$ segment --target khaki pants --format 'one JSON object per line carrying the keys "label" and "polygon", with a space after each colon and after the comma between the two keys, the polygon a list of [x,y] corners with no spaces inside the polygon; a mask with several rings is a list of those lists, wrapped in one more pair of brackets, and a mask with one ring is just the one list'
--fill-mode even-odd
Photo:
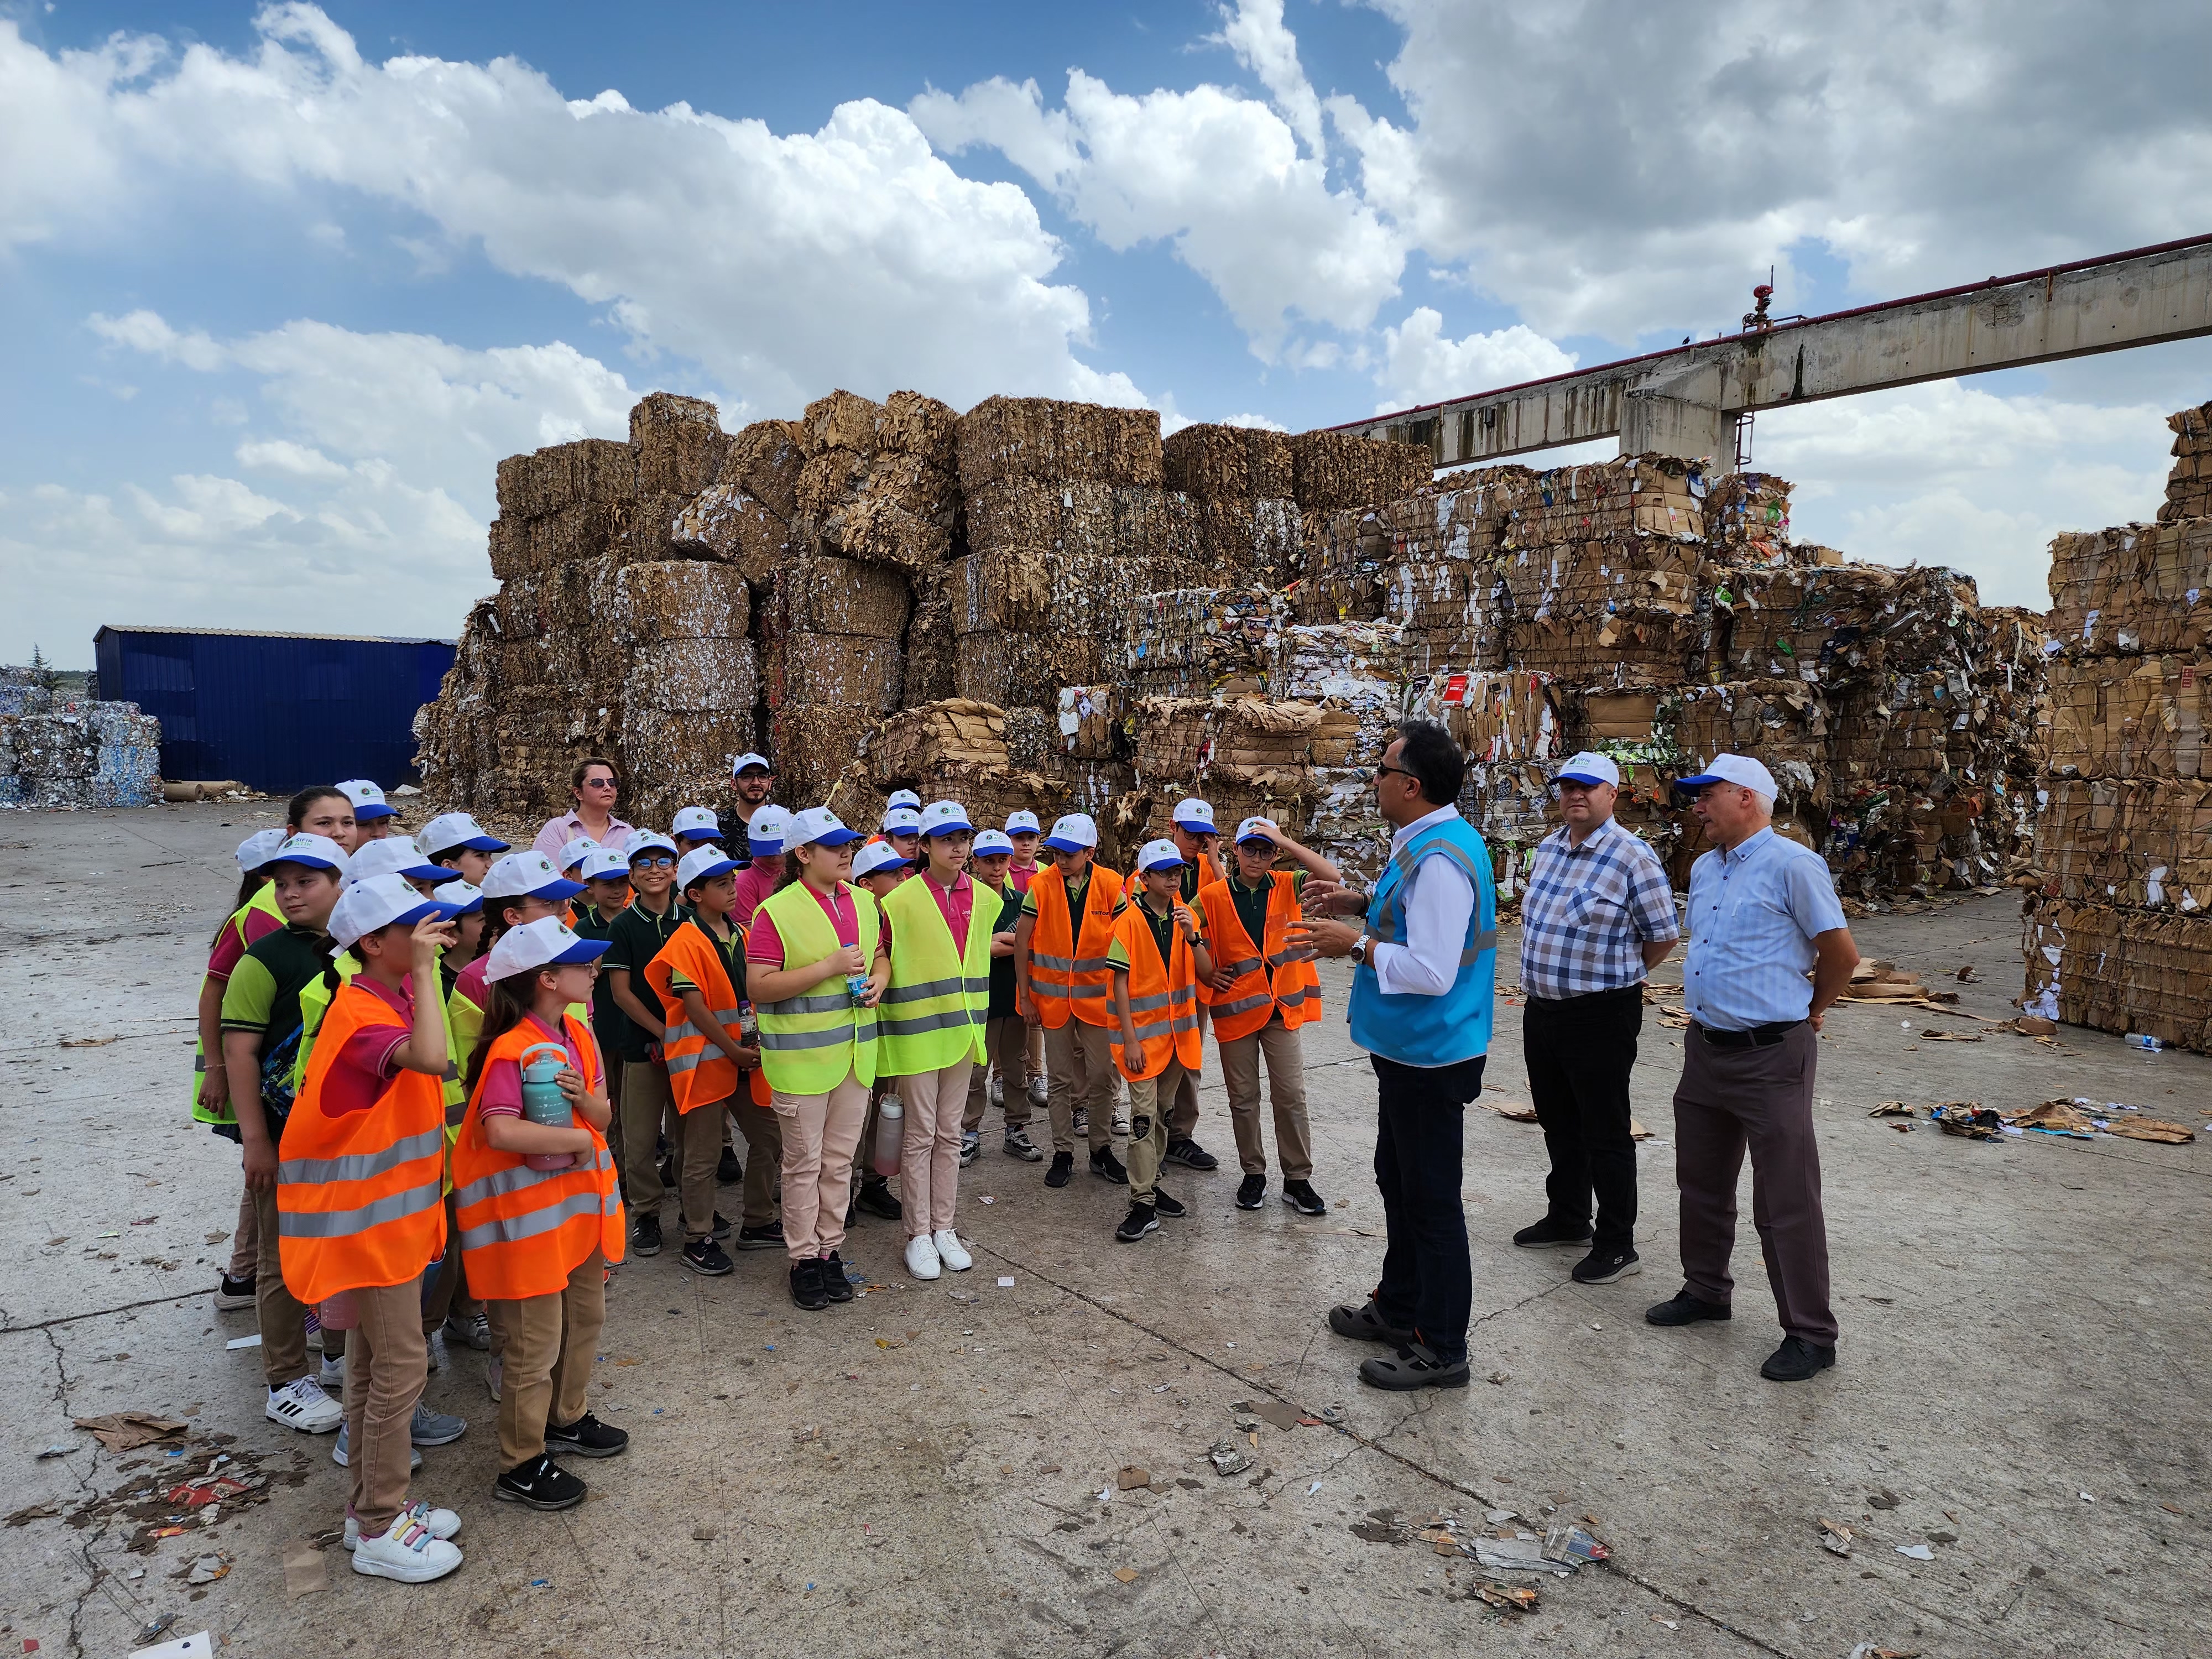
{"label": "khaki pants", "polygon": [[251,1188],[242,1190],[233,1238],[233,1249],[226,1275],[234,1280],[257,1276],[258,1269],[258,1224]]}
{"label": "khaki pants", "polygon": [[1112,1147],[1112,1119],[1116,1099],[1118,1073],[1113,1063],[1109,1035],[1105,1028],[1086,1024],[1073,1017],[1059,1029],[1046,1028],[1045,1039],[1048,1088],[1048,1103],[1054,1152],[1073,1153],[1073,1114],[1079,1105],[1088,1110],[1088,1143],[1092,1152]]}
{"label": "khaki pants", "polygon": [[617,1189],[626,1193],[622,1174],[626,1151],[621,1101],[627,1062],[613,1057],[611,1046],[603,1041],[599,1044],[604,1069],[603,1079],[612,1116],[606,1136],[610,1154],[614,1162]]}
{"label": "khaki pants", "polygon": [[256,1300],[265,1381],[270,1389],[280,1388],[308,1374],[305,1322],[307,1309],[295,1298],[283,1280],[279,1248],[279,1231],[275,1189],[250,1189],[257,1224]]}
{"label": "khaki pants", "polygon": [[727,1099],[699,1105],[679,1114],[674,1135],[680,1188],[680,1208],[687,1243],[708,1239],[712,1235],[717,1187],[716,1171],[727,1130],[727,1109],[731,1103]]}
{"label": "khaki pants", "polygon": [[497,1414],[501,1474],[535,1461],[544,1451],[546,1424],[571,1425],[584,1414],[597,1342],[605,1323],[605,1261],[597,1247],[570,1273],[563,1290],[524,1299],[488,1302],[487,1307],[503,1340],[502,1387]]}
{"label": "khaki pants", "polygon": [[454,1192],[446,1194],[447,1240],[445,1256],[431,1273],[434,1273],[425,1292],[422,1322],[426,1335],[440,1328],[450,1316],[466,1321],[471,1318],[480,1305],[466,1289]]}
{"label": "khaki pants", "polygon": [[990,1018],[986,1024],[987,1062],[972,1067],[962,1124],[963,1131],[974,1132],[979,1129],[988,1103],[988,1075],[994,1065],[1002,1081],[1004,1120],[1007,1129],[1027,1126],[1032,1109],[1027,1089],[1030,1073],[1027,1058],[1029,1027],[1018,1015]]}
{"label": "khaki pants", "polygon": [[1170,1056],[1165,1070],[1157,1078],[1128,1082],[1131,1118],[1127,1156],[1128,1182],[1133,1203],[1152,1203],[1158,1177],[1170,1134],[1164,1103],[1172,1101],[1182,1079],[1188,1075],[1177,1060]]}
{"label": "khaki pants", "polygon": [[844,1217],[853,1158],[868,1105],[869,1088],[849,1070],[844,1080],[825,1094],[794,1095],[777,1089],[772,1096],[782,1136],[783,1227],[788,1255],[794,1262],[823,1256],[841,1247],[845,1237]]}
{"label": "khaki pants", "polygon": [[665,1066],[653,1061],[631,1061],[623,1063],[621,1117],[623,1189],[625,1204],[632,1217],[657,1215],[665,1190],[655,1152],[656,1139],[665,1132],[672,1146],[681,1145],[681,1134]]}
{"label": "khaki pants", "polygon": [[1277,1011],[1260,1030],[1237,1039],[1217,1040],[1240,1165],[1245,1174],[1265,1174],[1267,1161],[1260,1127],[1260,1066],[1264,1058],[1279,1165],[1285,1181],[1308,1181],[1312,1172],[1308,1111],[1303,1072],[1302,1047],[1298,1030],[1285,1028]]}
{"label": "khaki pants", "polygon": [[729,1117],[747,1144],[740,1225],[748,1228],[764,1226],[776,1219],[776,1188],[781,1160],[782,1141],[781,1124],[773,1109],[753,1103],[746,1081],[741,1080],[740,1091],[727,1103]]}
{"label": "khaki pants", "polygon": [[[1165,1112],[1169,1140],[1193,1139],[1199,1116],[1197,1073],[1185,1070],[1182,1072],[1171,1100]],[[1205,1016],[1202,1011],[1200,1016],[1201,1042],[1205,1032]]]}
{"label": "khaki pants", "polygon": [[407,1497],[411,1455],[411,1420],[426,1380],[427,1351],[421,1323],[422,1281],[420,1273],[398,1285],[351,1291],[359,1322],[350,1334],[345,1388],[351,1506],[365,1537],[386,1532]]}
{"label": "khaki pants", "polygon": [[970,1057],[963,1057],[951,1066],[902,1079],[904,1120],[900,1158],[902,1196],[907,1234],[911,1238],[954,1228],[963,1115],[972,1075],[981,1072]]}

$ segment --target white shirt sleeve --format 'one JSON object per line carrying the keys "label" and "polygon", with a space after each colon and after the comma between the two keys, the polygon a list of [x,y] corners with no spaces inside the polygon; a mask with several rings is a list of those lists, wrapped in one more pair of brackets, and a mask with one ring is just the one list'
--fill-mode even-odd
{"label": "white shirt sleeve", "polygon": [[1432,857],[1420,860],[1403,885],[1407,943],[1370,943],[1370,953],[1381,990],[1389,994],[1441,996],[1455,984],[1475,900],[1473,881],[1455,860],[1447,857]]}

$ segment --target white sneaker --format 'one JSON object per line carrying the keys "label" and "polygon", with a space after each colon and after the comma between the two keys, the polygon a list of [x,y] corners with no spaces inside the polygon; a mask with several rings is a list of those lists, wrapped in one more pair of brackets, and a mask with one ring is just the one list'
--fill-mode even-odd
{"label": "white sneaker", "polygon": [[488,1362],[485,1377],[490,1396],[495,1402],[501,1400],[503,1376],[503,1357],[495,1356]]}
{"label": "white sneaker", "polygon": [[346,1419],[339,1403],[329,1396],[313,1377],[301,1377],[283,1387],[269,1390],[264,1413],[268,1419],[307,1433],[319,1434],[340,1429]]}
{"label": "white sneaker", "polygon": [[920,1235],[911,1239],[905,1249],[905,1263],[909,1274],[919,1280],[934,1280],[940,1276],[940,1262],[938,1251],[930,1236]]}
{"label": "white sneaker", "polygon": [[[343,1468],[349,1467],[349,1422],[342,1425],[331,1454],[333,1462]],[[410,1443],[410,1473],[419,1471],[422,1465],[421,1452]]]}
{"label": "white sneaker", "polygon": [[447,1370],[450,1364],[444,1331],[441,1328],[428,1333],[426,1342],[428,1370],[434,1371]]}
{"label": "white sneaker", "polygon": [[[458,1534],[462,1521],[456,1512],[445,1509],[430,1507],[420,1500],[410,1500],[400,1511],[401,1519],[411,1516],[420,1521],[435,1539],[447,1541]],[[360,1540],[360,1523],[357,1516],[349,1513],[344,1520],[342,1543],[343,1548],[350,1553],[356,1549]]]}
{"label": "white sneaker", "polygon": [[1004,1103],[1005,1079],[1001,1074],[993,1074],[988,1087],[988,1101],[991,1106],[1002,1108]]}
{"label": "white sneaker", "polygon": [[1029,1095],[1033,1107],[1043,1107],[1048,1103],[1048,1079],[1040,1077],[1031,1079],[1029,1086]]}
{"label": "white sneaker", "polygon": [[354,1571],[365,1576],[382,1577],[408,1583],[424,1583],[441,1577],[460,1567],[464,1556],[456,1546],[436,1536],[425,1518],[411,1510],[403,1510],[386,1533],[378,1535],[360,1537],[351,1556]]}
{"label": "white sneaker", "polygon": [[955,1230],[939,1230],[933,1237],[932,1242],[938,1257],[944,1267],[956,1272],[968,1271],[973,1265],[972,1258],[961,1243]]}
{"label": "white sneaker", "polygon": [[345,1381],[345,1358],[342,1355],[335,1358],[326,1357],[321,1361],[317,1380],[327,1390],[343,1391]]}

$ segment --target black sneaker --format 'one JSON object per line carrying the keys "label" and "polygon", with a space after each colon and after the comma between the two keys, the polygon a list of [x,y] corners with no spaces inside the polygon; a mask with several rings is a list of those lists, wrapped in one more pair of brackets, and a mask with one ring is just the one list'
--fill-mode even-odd
{"label": "black sneaker", "polygon": [[1072,1116],[1072,1132],[1077,1135],[1087,1135],[1089,1122],[1088,1108],[1078,1107],[1073,1109]]}
{"label": "black sneaker", "polygon": [[1406,1346],[1415,1339],[1411,1328],[1394,1327],[1380,1314],[1377,1303],[1372,1297],[1360,1304],[1341,1304],[1330,1310],[1327,1321],[1334,1333],[1353,1340],[1379,1342],[1395,1347]]}
{"label": "black sneaker", "polygon": [[869,1213],[893,1221],[903,1219],[903,1207],[898,1197],[891,1193],[886,1179],[878,1176],[864,1181],[855,1200],[855,1206]]}
{"label": "black sneaker", "polygon": [[1164,1152],[1165,1160],[1181,1164],[1196,1170],[1209,1171],[1218,1169],[1219,1160],[1189,1136],[1170,1139]]}
{"label": "black sneaker", "polygon": [[1103,1147],[1091,1154],[1090,1165],[1092,1173],[1112,1184],[1127,1185],[1127,1170],[1109,1147]]}
{"label": "black sneaker", "polygon": [[687,1242],[681,1253],[682,1262],[688,1268],[702,1276],[720,1276],[731,1273],[733,1265],[730,1258],[716,1242],[710,1238]]}
{"label": "black sneaker", "polygon": [[721,1151],[718,1162],[715,1176],[717,1184],[736,1184],[743,1180],[744,1171],[734,1148],[726,1144]]}
{"label": "black sneaker", "polygon": [[1587,1285],[1607,1285],[1641,1273],[1640,1259],[1633,1249],[1595,1249],[1571,1268],[1571,1277],[1577,1282]]}
{"label": "black sneaker", "polygon": [[1045,1183],[1048,1188],[1065,1188],[1072,1179],[1073,1153],[1066,1152],[1056,1152],[1045,1177]]}
{"label": "black sneaker", "polygon": [[1548,1215],[1537,1223],[1519,1231],[1513,1237],[1513,1245],[1522,1249],[1588,1248],[1593,1240],[1592,1228],[1586,1223],[1570,1223],[1557,1220]]}
{"label": "black sneaker", "polygon": [[845,1266],[838,1252],[834,1250],[818,1261],[823,1291],[830,1302],[837,1304],[849,1304],[854,1299],[854,1291],[847,1276]]}
{"label": "black sneaker", "polygon": [[214,1299],[214,1306],[216,1311],[232,1311],[256,1306],[258,1298],[258,1280],[256,1273],[235,1279],[225,1272],[221,1276],[218,1290]]}
{"label": "black sneaker", "polygon": [[1137,1201],[1132,1204],[1126,1218],[1115,1231],[1115,1237],[1119,1243],[1135,1243],[1149,1233],[1158,1231],[1159,1224],[1155,1206]]}
{"label": "black sneaker", "polygon": [[1162,1218],[1180,1218],[1188,1215],[1187,1206],[1156,1186],[1152,1204]]}
{"label": "black sneaker", "polygon": [[718,1242],[728,1239],[732,1229],[732,1224],[719,1212],[715,1212],[713,1216],[710,1230],[710,1237]]}
{"label": "black sneaker", "polygon": [[1328,1206],[1307,1181],[1285,1181],[1281,1190],[1282,1201],[1295,1207],[1300,1213],[1310,1217],[1325,1216]]}
{"label": "black sneaker", "polygon": [[770,1222],[757,1226],[741,1228],[737,1233],[733,1243],[738,1250],[782,1249],[787,1242],[779,1222]]}
{"label": "black sneaker", "polygon": [[827,1308],[830,1300],[823,1286],[820,1262],[813,1258],[793,1263],[790,1272],[791,1295],[795,1305],[805,1310],[817,1311]]}
{"label": "black sneaker", "polygon": [[1358,1370],[1359,1380],[1371,1387],[1395,1391],[1410,1391],[1425,1389],[1456,1389],[1468,1387],[1470,1377],[1469,1365],[1464,1358],[1450,1364],[1442,1361],[1432,1349],[1418,1340],[1401,1347],[1391,1358],[1374,1357],[1362,1362]]}
{"label": "black sneaker", "polygon": [[583,1480],[561,1468],[549,1454],[541,1454],[537,1459],[497,1476],[494,1494],[499,1501],[520,1503],[539,1510],[558,1510],[574,1507],[584,1502],[587,1490]]}
{"label": "black sneaker", "polygon": [[1760,1375],[1770,1381],[1786,1382],[1807,1381],[1820,1371],[1835,1365],[1837,1353],[1833,1346],[1815,1345],[1794,1335],[1788,1335],[1760,1368]]}
{"label": "black sneaker", "polygon": [[603,1459],[623,1454],[629,1444],[629,1435],[623,1430],[605,1425],[587,1411],[574,1422],[560,1426],[548,1421],[544,1433],[548,1453]]}
{"label": "black sneaker", "polygon": [[1261,1206],[1267,1188],[1267,1182],[1264,1175],[1255,1173],[1244,1176],[1236,1196],[1236,1206],[1243,1210],[1257,1210]]}
{"label": "black sneaker", "polygon": [[1733,1316],[1728,1305],[1711,1304],[1697,1297],[1686,1287],[1673,1298],[1648,1309],[1645,1316],[1647,1322],[1662,1327],[1679,1327],[1705,1321],[1725,1322]]}
{"label": "black sneaker", "polygon": [[657,1213],[638,1216],[633,1224],[629,1253],[641,1258],[659,1255],[664,1244],[661,1224]]}

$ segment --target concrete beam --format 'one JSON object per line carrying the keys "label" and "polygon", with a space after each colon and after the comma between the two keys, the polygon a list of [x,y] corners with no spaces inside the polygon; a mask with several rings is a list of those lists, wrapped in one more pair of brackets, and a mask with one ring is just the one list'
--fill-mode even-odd
{"label": "concrete beam", "polygon": [[1733,464],[1733,428],[1739,414],[1936,380],[2212,335],[2212,236],[2203,236],[1761,329],[1339,426],[1335,430],[1429,444],[1439,466],[1488,460],[1619,434],[1623,453],[1651,451]]}

